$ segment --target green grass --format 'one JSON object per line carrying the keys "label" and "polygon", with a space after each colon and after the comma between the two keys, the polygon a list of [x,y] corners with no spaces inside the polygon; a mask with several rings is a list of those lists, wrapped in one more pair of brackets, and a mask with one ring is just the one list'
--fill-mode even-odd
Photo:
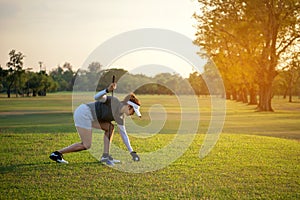
{"label": "green grass", "polygon": [[[283,100],[275,98],[273,104],[276,113],[262,113],[254,112],[254,107],[231,101],[227,101],[227,114],[223,131],[216,145],[207,157],[199,159],[199,151],[204,139],[210,119],[209,98],[199,98],[201,117],[198,133],[184,155],[166,167],[157,171],[144,173],[132,173],[124,172],[99,164],[98,160],[88,151],[64,155],[71,164],[65,165],[59,165],[49,160],[48,155],[52,151],[80,141],[73,125],[71,96],[68,92],[62,94],[51,94],[46,97],[28,98],[0,98],[0,152],[1,156],[0,165],[1,172],[0,199],[149,199],[300,199],[300,125],[300,103],[288,103]],[[162,148],[171,141],[178,128],[180,110],[178,100],[171,96],[142,96],[144,119],[134,121],[140,125],[149,125],[148,109],[154,104],[158,102],[164,106],[168,113],[168,117],[161,133],[148,138],[138,138],[131,136],[132,146],[139,152],[150,152]],[[114,138],[114,144],[124,149],[120,136],[116,134]],[[193,115],[197,112],[193,112],[193,105],[189,105],[187,109]],[[142,162],[148,157],[141,157]],[[194,122],[192,117],[187,121]],[[138,167],[138,163],[131,164]]]}
{"label": "green grass", "polygon": [[245,106],[245,104],[239,103],[232,101],[227,101],[227,108],[226,113],[227,115],[225,125],[223,131],[227,133],[239,133],[261,135],[276,137],[300,140],[300,128],[299,124],[300,120],[300,102],[296,103],[289,103],[284,100],[275,98],[273,101],[273,107],[275,110],[275,112],[254,112],[255,106]]}
{"label": "green grass", "polygon": [[72,97],[71,93],[56,93],[52,94],[49,94],[45,97],[38,97],[12,98],[8,99],[1,95],[0,102],[0,133],[44,133],[67,132],[72,132],[76,131],[76,130],[73,124],[72,111]]}
{"label": "green grass", "polygon": [[220,199],[299,199],[299,169],[299,143],[295,141],[268,137],[262,137],[242,135],[223,134],[218,143],[209,156],[204,159],[200,160],[198,156],[199,145],[204,138],[199,134],[184,156],[179,159],[164,169],[150,173],[135,174],[118,171],[102,165],[87,152],[70,154],[65,156],[71,163],[67,165],[59,165],[49,161],[47,155],[54,147],[67,145],[78,140],[76,134],[5,134],[1,139],[1,157],[6,159],[1,159],[1,199],[9,199],[34,198],[49,199],[56,198],[58,193],[61,198],[72,199],[84,199],[88,198],[103,199]]}

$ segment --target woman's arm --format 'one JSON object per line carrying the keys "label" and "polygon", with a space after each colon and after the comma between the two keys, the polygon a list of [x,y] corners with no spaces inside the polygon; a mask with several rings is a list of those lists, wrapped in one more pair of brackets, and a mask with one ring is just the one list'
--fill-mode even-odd
{"label": "woman's arm", "polygon": [[126,132],[125,126],[123,125],[119,125],[118,123],[118,125],[122,139],[127,148],[130,153],[130,154],[132,157],[133,161],[140,161],[140,158],[136,152],[134,151],[133,150],[130,143],[128,136]]}
{"label": "woman's arm", "polygon": [[107,98],[106,94],[108,93],[107,89],[105,89],[100,91],[94,96],[95,101],[96,100],[99,100],[101,102],[106,102]]}
{"label": "woman's arm", "polygon": [[124,125],[120,125],[118,124],[119,131],[121,135],[123,142],[126,146],[129,152],[132,152],[133,150],[131,146],[130,141],[127,134],[126,129]]}
{"label": "woman's arm", "polygon": [[116,85],[117,87],[116,83],[111,83],[107,89],[102,90],[97,93],[94,97],[95,100],[99,100],[101,102],[106,102],[107,98],[106,94],[116,89]]}

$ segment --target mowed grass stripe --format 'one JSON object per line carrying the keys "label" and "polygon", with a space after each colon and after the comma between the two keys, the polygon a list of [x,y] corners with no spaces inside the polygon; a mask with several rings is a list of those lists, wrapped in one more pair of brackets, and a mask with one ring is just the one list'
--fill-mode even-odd
{"label": "mowed grass stripe", "polygon": [[[50,94],[45,97],[17,98],[8,99],[4,97],[0,98],[0,131],[7,133],[32,133],[44,133],[47,126],[46,132],[56,132],[56,128],[67,132],[71,132],[75,130],[73,123],[72,108],[72,93],[60,93]],[[300,140],[300,129],[299,125],[300,115],[300,103],[287,103],[286,100],[277,97],[273,99],[273,106],[276,111],[272,113],[254,112],[256,106],[250,106],[232,101],[226,101],[226,117],[223,129],[223,133],[253,134],[295,139]],[[181,114],[182,109],[176,96],[164,95],[139,95],[142,102],[141,108],[143,115],[142,120],[134,120],[138,125],[145,126],[150,123],[150,118],[148,113],[155,104],[159,104],[164,108],[159,112],[166,112],[167,116],[166,124],[160,133],[176,133],[182,115]],[[188,123],[199,122],[199,126],[196,132],[206,134],[211,118],[211,102],[209,97],[200,97],[197,99],[200,113],[195,109],[196,105],[192,104],[192,99],[188,96],[179,97],[188,104],[183,109],[187,114],[184,120]],[[120,94],[116,94],[121,99],[124,95]],[[35,124],[37,128],[33,129],[31,124]]]}

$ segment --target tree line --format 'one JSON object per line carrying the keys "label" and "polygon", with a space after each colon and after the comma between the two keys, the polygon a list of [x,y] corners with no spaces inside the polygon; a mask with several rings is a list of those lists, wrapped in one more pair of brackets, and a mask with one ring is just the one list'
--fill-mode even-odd
{"label": "tree line", "polygon": [[271,101],[274,94],[281,94],[288,95],[291,102],[292,95],[299,92],[299,76],[300,48],[299,44],[300,36],[300,1],[291,0],[198,0],[201,11],[194,14],[194,17],[197,21],[197,31],[194,43],[202,48],[216,64],[223,78],[226,90],[226,94],[227,98],[235,99],[252,104],[258,104],[257,111],[273,111]]}
{"label": "tree line", "polygon": [[[73,89],[81,91],[95,91],[105,88],[111,81],[112,74],[116,76],[117,81],[125,75],[127,77],[121,81],[118,87],[118,92],[129,92],[134,85],[139,86],[134,90],[137,94],[190,94],[194,91],[189,85],[189,81],[196,82],[202,79],[200,75],[188,79],[184,78],[177,74],[165,73],[158,74],[154,77],[150,77],[140,74],[131,74],[123,69],[117,69],[103,70],[102,65],[98,62],[91,62],[86,70],[80,69],[74,72],[72,65],[67,62],[62,66],[59,66],[48,73],[42,69],[38,72],[32,72],[30,68],[24,68],[24,54],[15,50],[11,50],[9,53],[9,60],[6,65],[6,69],[0,66],[0,89],[1,93],[7,93],[7,97],[10,98],[13,93],[16,97],[33,96],[46,96],[48,92],[67,91],[73,91]],[[204,92],[201,89],[201,94],[208,94],[208,91]],[[78,84],[73,88],[76,80]],[[200,95],[200,90],[197,89],[197,90]]]}
{"label": "tree line", "polygon": [[[42,70],[38,72],[31,72],[29,68],[24,69],[23,64],[24,55],[20,52],[13,50],[9,53],[10,58],[5,69],[0,66],[0,92],[7,93],[7,97],[11,97],[11,92],[17,96],[46,96],[47,92],[68,91],[97,91],[106,87],[111,81],[112,76],[115,75],[118,82],[118,92],[123,93],[132,92],[133,87],[136,94],[185,94],[210,95],[207,84],[203,78],[205,75],[207,83],[216,81],[216,76],[212,71],[212,67],[213,63],[209,62],[204,66],[204,72],[201,74],[197,72],[191,73],[188,78],[182,78],[179,74],[171,73],[161,73],[151,77],[141,74],[131,74],[127,71],[123,69],[115,69],[103,70],[102,65],[98,62],[91,62],[86,70],[80,69],[74,72],[72,65],[67,62],[62,66],[59,66],[48,73]],[[281,95],[284,97],[289,97],[289,101],[292,101],[292,96],[300,95],[300,71],[299,63],[292,63],[288,67],[284,68],[280,71],[278,71],[278,75],[275,79],[273,85],[273,95]],[[245,92],[227,94],[227,98],[247,103],[252,98]],[[227,91],[232,88],[225,87]],[[216,94],[220,94],[217,90]]]}
{"label": "tree line", "polygon": [[72,71],[72,67],[69,63],[65,63],[62,68],[59,66],[48,74],[43,69],[38,72],[31,72],[32,68],[28,68],[24,69],[24,64],[23,60],[25,56],[24,54],[15,50],[11,50],[9,53],[9,60],[6,64],[7,68],[3,68],[0,65],[0,91],[7,93],[7,97],[10,98],[12,93],[16,95],[16,97],[21,96],[46,96],[47,92],[66,91],[72,91],[72,84],[74,80],[74,71]]}

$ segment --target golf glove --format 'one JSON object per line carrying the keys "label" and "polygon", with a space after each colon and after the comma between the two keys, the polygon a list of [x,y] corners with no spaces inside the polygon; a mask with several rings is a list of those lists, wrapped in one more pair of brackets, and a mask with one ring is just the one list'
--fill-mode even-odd
{"label": "golf glove", "polygon": [[136,152],[132,151],[130,154],[132,157],[133,161],[140,161],[140,159]]}

